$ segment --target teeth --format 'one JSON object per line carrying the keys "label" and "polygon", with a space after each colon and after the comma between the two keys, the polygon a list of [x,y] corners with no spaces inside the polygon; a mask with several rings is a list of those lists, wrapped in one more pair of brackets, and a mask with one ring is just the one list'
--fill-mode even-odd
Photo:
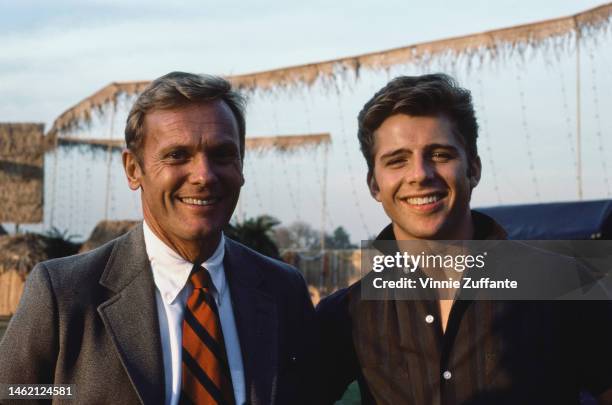
{"label": "teeth", "polygon": [[209,205],[215,202],[217,200],[215,199],[210,199],[206,200],[191,198],[181,198],[181,201],[188,204],[204,206]]}
{"label": "teeth", "polygon": [[408,198],[407,200],[409,204],[414,205],[421,205],[433,203],[437,201],[441,198],[439,195],[431,195],[431,196],[415,198]]}

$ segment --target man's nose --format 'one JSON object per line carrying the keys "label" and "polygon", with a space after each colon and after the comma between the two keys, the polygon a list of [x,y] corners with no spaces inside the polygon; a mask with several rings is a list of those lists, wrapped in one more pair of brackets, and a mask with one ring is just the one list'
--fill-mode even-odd
{"label": "man's nose", "polygon": [[432,162],[425,157],[421,156],[414,156],[411,163],[408,168],[406,175],[406,180],[410,183],[414,183],[419,184],[427,181],[433,179],[435,170]]}
{"label": "man's nose", "polygon": [[207,185],[217,180],[217,176],[215,166],[213,160],[209,157],[204,154],[199,154],[195,156],[189,169],[190,171],[190,181],[194,184],[203,185]]}

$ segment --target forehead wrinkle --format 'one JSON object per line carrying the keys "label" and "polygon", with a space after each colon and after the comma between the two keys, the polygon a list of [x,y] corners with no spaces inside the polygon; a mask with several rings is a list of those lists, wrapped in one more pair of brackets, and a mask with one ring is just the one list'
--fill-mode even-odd
{"label": "forehead wrinkle", "polygon": [[[209,144],[214,140],[216,144],[225,142],[216,142],[218,139],[211,139],[206,135],[215,133],[228,140],[228,142],[233,142],[234,136],[228,130],[226,123],[214,118],[204,120],[200,117],[172,117],[168,120],[166,115],[152,117],[156,125],[150,135],[159,134],[163,134],[163,136],[150,137],[155,139],[156,143],[164,146],[189,144],[193,143],[200,147],[204,144]],[[171,114],[175,111],[169,111]]]}
{"label": "forehead wrinkle", "polygon": [[[204,151],[233,144],[238,151],[241,147],[240,136],[236,119],[226,103],[218,100],[211,102],[190,104],[184,107],[169,109],[159,109],[151,111],[145,115],[143,124],[144,133],[142,147],[144,160],[146,154],[158,158],[174,147],[179,147]],[[150,138],[147,142],[146,138]]]}
{"label": "forehead wrinkle", "polygon": [[[391,147],[403,148],[407,150],[428,149],[432,149],[436,147],[451,148],[456,150],[465,149],[464,139],[455,129],[454,124],[444,116],[412,116],[405,114],[397,114],[390,117],[374,131],[374,139],[372,151],[374,156],[379,151],[381,142],[381,136],[380,131],[388,119],[396,120],[402,116],[406,116],[410,118],[433,118],[437,121],[431,122],[419,123],[408,128],[404,126],[393,126],[386,130],[385,143]],[[386,155],[392,152],[385,152]]]}

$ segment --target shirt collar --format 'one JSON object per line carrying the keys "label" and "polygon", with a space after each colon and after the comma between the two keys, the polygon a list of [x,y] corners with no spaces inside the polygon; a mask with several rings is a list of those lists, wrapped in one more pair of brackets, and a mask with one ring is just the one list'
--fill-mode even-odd
{"label": "shirt collar", "polygon": [[[161,294],[162,300],[168,304],[173,303],[179,294],[188,284],[189,276],[194,264],[187,261],[155,235],[146,222],[147,221],[143,221],[143,228],[146,252],[150,262],[153,274],[154,281]],[[226,293],[227,285],[223,266],[225,237],[222,234],[218,245],[214,252],[201,266],[208,270],[215,289],[213,293],[218,306],[220,305],[222,296]]]}

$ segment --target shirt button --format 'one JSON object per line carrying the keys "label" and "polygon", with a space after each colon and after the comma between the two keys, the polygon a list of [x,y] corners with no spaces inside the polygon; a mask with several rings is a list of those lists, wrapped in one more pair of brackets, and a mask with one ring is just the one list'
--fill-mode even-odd
{"label": "shirt button", "polygon": [[450,380],[452,376],[451,372],[447,370],[443,372],[443,378],[446,380]]}
{"label": "shirt button", "polygon": [[164,298],[165,296],[166,301],[172,300],[171,299],[172,297],[170,293],[165,293]]}
{"label": "shirt button", "polygon": [[434,316],[432,315],[427,315],[425,318],[426,323],[430,324],[433,323],[434,319]]}

